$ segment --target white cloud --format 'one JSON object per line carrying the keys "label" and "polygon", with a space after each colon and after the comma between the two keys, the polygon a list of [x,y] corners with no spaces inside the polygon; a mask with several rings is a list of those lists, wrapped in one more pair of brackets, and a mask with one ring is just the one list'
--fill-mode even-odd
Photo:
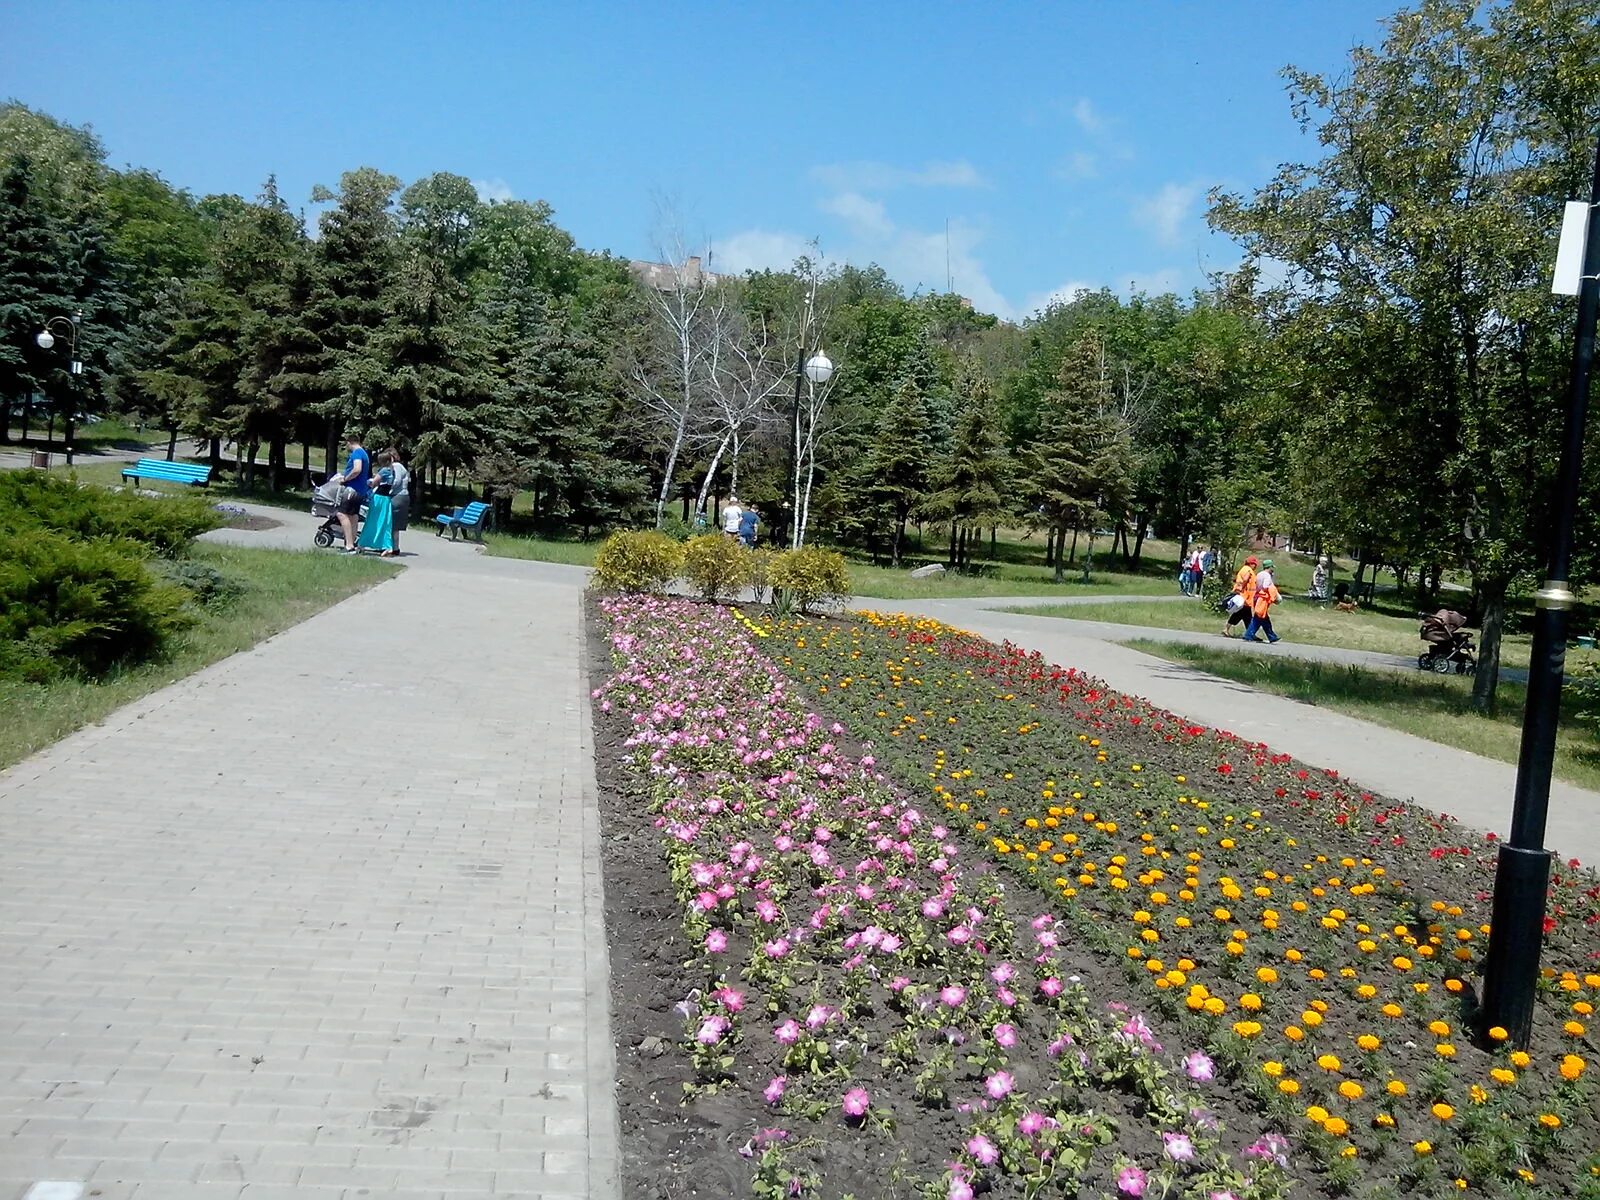
{"label": "white cloud", "polygon": [[977,168],[965,160],[927,162],[919,169],[903,168],[884,163],[867,161],[848,163],[820,165],[811,170],[813,179],[834,191],[884,191],[905,187],[969,188],[990,186]]}
{"label": "white cloud", "polygon": [[1021,315],[1030,316],[1044,311],[1053,305],[1069,303],[1081,294],[1098,291],[1097,285],[1084,281],[1070,281],[1048,291],[1035,294],[1029,297],[1020,308]]}
{"label": "white cloud", "polygon": [[1076,151],[1066,156],[1056,167],[1054,173],[1056,177],[1068,182],[1075,182],[1094,179],[1099,176],[1099,159],[1095,154],[1084,151]]}
{"label": "white cloud", "polygon": [[476,179],[471,181],[481,202],[505,202],[514,198],[514,194],[509,184],[503,179],[497,177],[486,179]]}
{"label": "white cloud", "polygon": [[798,258],[813,251],[809,240],[795,234],[751,229],[712,242],[710,268],[718,273],[739,274],[749,270],[788,270]]}
{"label": "white cloud", "polygon": [[839,217],[846,222],[854,235],[866,237],[884,237],[892,234],[894,227],[882,202],[870,199],[852,190],[830,198],[822,202],[821,207],[823,211]]}
{"label": "white cloud", "polygon": [[1184,226],[1202,191],[1200,185],[1167,183],[1155,195],[1136,202],[1132,215],[1135,223],[1149,230],[1160,244],[1167,246],[1178,246],[1183,240]]}
{"label": "white cloud", "polygon": [[1085,97],[1077,100],[1073,107],[1072,112],[1073,117],[1084,131],[1091,134],[1098,134],[1106,128],[1106,119],[1095,107],[1089,99]]}

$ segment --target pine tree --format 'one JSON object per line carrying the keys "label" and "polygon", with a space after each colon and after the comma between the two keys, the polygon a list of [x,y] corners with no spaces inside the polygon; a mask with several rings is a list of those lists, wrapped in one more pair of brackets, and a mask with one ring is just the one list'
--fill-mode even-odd
{"label": "pine tree", "polygon": [[4,408],[0,436],[4,436],[13,404],[28,406],[34,393],[46,391],[60,365],[61,351],[44,351],[34,340],[48,318],[73,311],[76,291],[69,264],[66,232],[41,201],[31,158],[21,153],[6,162],[0,174],[0,403]]}
{"label": "pine tree", "polygon": [[936,475],[937,489],[924,504],[926,515],[950,522],[950,566],[963,567],[969,565],[978,527],[996,525],[1009,514],[1010,470],[988,383],[973,364],[964,364],[955,389],[961,409],[950,447]]}
{"label": "pine tree", "polygon": [[873,506],[887,510],[893,517],[892,564],[898,568],[901,562],[907,519],[927,491],[934,455],[934,448],[928,405],[915,380],[909,376],[903,380],[879,421],[864,464],[861,491]]}

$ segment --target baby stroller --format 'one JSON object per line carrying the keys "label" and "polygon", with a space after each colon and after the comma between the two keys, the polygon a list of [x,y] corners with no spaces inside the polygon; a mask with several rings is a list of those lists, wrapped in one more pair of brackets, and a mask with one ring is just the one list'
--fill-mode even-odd
{"label": "baby stroller", "polygon": [[[343,538],[343,531],[338,520],[339,507],[344,496],[349,490],[341,483],[331,478],[312,492],[311,515],[324,519],[314,532],[314,544],[320,548],[327,548]],[[361,525],[366,515],[366,507],[364,504],[356,516],[356,532],[359,537]]]}
{"label": "baby stroller", "polygon": [[1442,610],[1423,618],[1419,636],[1429,647],[1417,660],[1419,669],[1442,674],[1476,674],[1475,648],[1472,635],[1463,628],[1467,622],[1466,616],[1452,610]]}

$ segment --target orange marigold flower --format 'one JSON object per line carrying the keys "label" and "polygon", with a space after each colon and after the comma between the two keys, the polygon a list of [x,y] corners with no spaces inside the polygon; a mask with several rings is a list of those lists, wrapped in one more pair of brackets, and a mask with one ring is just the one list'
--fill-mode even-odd
{"label": "orange marigold flower", "polygon": [[1358,1037],[1356,1041],[1359,1048],[1364,1051],[1371,1052],[1376,1051],[1381,1045],[1381,1041],[1377,1036],[1370,1034],[1363,1034]]}
{"label": "orange marigold flower", "polygon": [[1454,1117],[1455,1111],[1451,1105],[1440,1102],[1432,1105],[1430,1110],[1433,1116],[1441,1121],[1448,1121]]}

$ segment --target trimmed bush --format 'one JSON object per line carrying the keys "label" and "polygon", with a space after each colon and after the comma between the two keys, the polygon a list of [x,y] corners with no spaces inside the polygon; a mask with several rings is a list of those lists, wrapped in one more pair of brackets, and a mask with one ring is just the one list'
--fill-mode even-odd
{"label": "trimmed bush", "polygon": [[0,674],[41,682],[67,674],[100,676],[121,663],[140,661],[161,652],[168,636],[190,625],[193,616],[185,608],[190,592],[154,577],[144,561],[122,544],[105,540],[85,542],[51,530],[33,529],[0,533]]}
{"label": "trimmed bush", "polygon": [[714,532],[694,538],[683,547],[683,574],[703,599],[713,601],[734,596],[748,583],[751,575],[751,552],[736,540]]}
{"label": "trimmed bush", "polygon": [[644,592],[665,590],[678,575],[683,561],[683,545],[671,538],[656,531],[619,531],[609,535],[595,556],[595,582],[604,591]]}
{"label": "trimmed bush", "polygon": [[0,531],[15,533],[30,529],[46,529],[80,540],[115,539],[136,542],[160,554],[177,554],[198,535],[220,525],[221,517],[203,499],[183,495],[154,499],[127,492],[115,492],[38,472],[0,471]]}
{"label": "trimmed bush", "polygon": [[771,575],[772,569],[779,555],[778,551],[770,547],[762,546],[750,550],[748,556],[749,577],[748,582],[755,594],[755,598],[758,603],[767,603],[772,589]]}
{"label": "trimmed bush", "polygon": [[809,614],[816,606],[838,604],[850,594],[851,586],[848,572],[843,555],[813,546],[781,553],[773,564],[770,574],[771,586],[783,591],[801,614]]}

